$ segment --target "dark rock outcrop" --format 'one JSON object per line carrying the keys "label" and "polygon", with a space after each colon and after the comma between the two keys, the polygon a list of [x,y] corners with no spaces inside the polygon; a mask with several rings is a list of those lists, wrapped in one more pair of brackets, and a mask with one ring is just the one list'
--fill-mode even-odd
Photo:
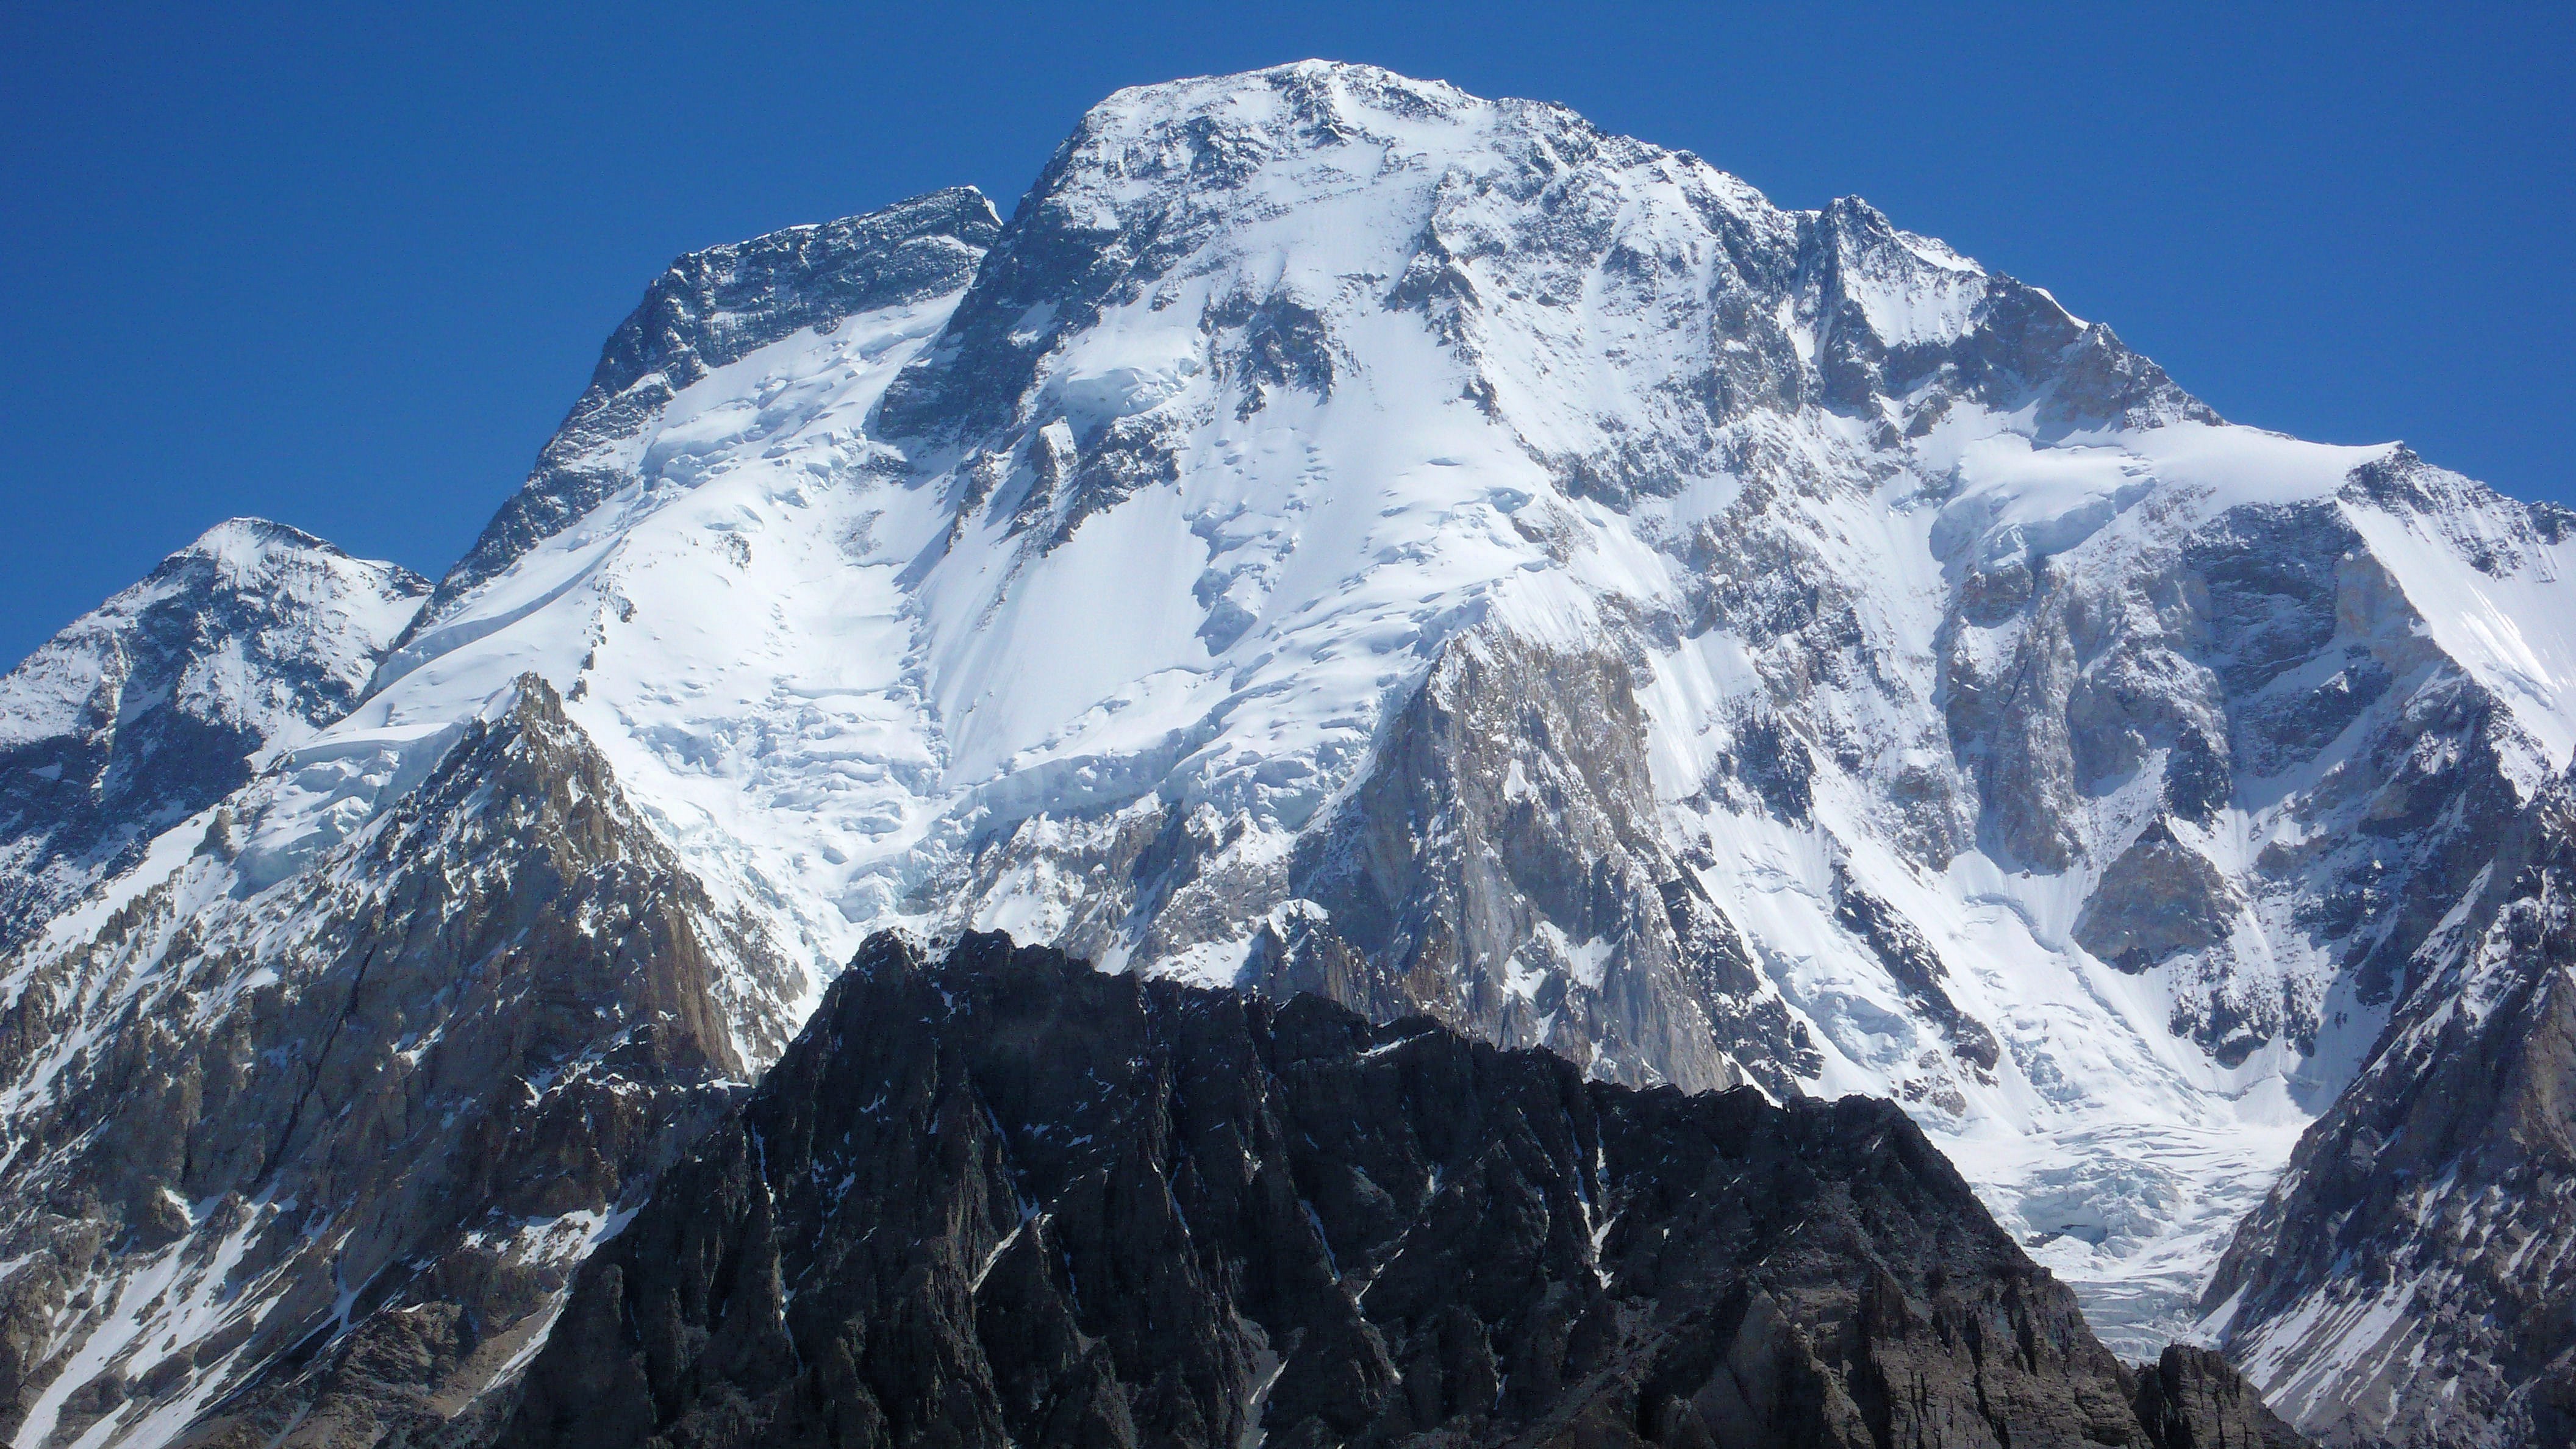
{"label": "dark rock outcrop", "polygon": [[500,1442],[506,1446],[1008,1444],[1318,1445],[1392,1442],[1764,1446],[2289,1444],[2214,1355],[2172,1357],[2143,1385],[2089,1334],[2069,1292],[2025,1258],[1901,1111],[1864,1098],[1773,1106],[1750,1088],[1698,1096],[1589,1082],[1559,1057],[1471,1042],[1419,1017],[1382,1028],[1309,995],[1284,1003],[1094,972],[1054,951],[969,934],[942,962],[887,934],[872,940],[758,1092],[668,1174],[627,1230],[590,1260]]}
{"label": "dark rock outcrop", "polygon": [[1991,1030],[1959,1008],[1942,985],[1947,970],[1929,941],[1893,907],[1842,875],[1837,878],[1836,921],[1863,938],[1916,1008],[1942,1028],[1958,1058],[1981,1072],[1991,1073],[2001,1059],[2000,1047]]}
{"label": "dark rock outcrop", "polygon": [[2180,951],[2203,949],[2226,941],[2238,908],[2223,874],[2203,856],[2180,841],[2165,821],[2157,820],[2112,862],[2074,924],[2074,936],[2087,950],[2125,972],[2142,972]]}
{"label": "dark rock outcrop", "polygon": [[2308,1442],[2269,1409],[2235,1369],[2216,1351],[2183,1344],[2168,1345],[2156,1365],[2141,1367],[2135,1407],[2140,1422],[2159,1449],[2299,1449]]}

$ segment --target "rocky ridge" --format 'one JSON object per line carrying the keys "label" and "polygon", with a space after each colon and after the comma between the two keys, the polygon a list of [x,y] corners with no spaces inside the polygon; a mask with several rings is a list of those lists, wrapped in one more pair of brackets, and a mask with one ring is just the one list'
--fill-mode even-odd
{"label": "rocky ridge", "polygon": [[1285,1002],[1101,974],[1056,952],[972,934],[935,962],[890,934],[872,940],[759,1090],[658,1183],[649,1205],[588,1263],[501,1442],[513,1449],[641,1444],[1373,1444],[1390,1442],[1753,1445],[2302,1445],[2215,1355],[2180,1349],[2134,1376],[2086,1331],[2071,1294],[2021,1254],[1907,1117],[1883,1101],[1769,1103],[1751,1089],[1695,1096],[1601,1084],[1546,1052],[1503,1053],[1416,1017],[1379,1027],[1308,994]]}
{"label": "rocky ridge", "polygon": [[2361,1076],[2307,1132],[2280,1183],[2238,1232],[2207,1293],[2227,1347],[2330,1444],[2396,1444],[2416,1449],[2496,1443],[2555,1444],[2576,1434],[2576,1213],[2576,840],[2576,777],[2563,776],[2514,825],[2494,861],[2412,963],[2389,1034]]}
{"label": "rocky ridge", "polygon": [[236,822],[219,806],[186,860],[154,887],[106,908],[80,948],[12,973],[0,1034],[9,1079],[0,1125],[9,1188],[0,1202],[0,1430],[20,1444],[308,1445],[401,1442],[473,1432],[472,1410],[542,1342],[569,1271],[751,1074],[732,1009],[742,984],[783,970],[752,931],[719,912],[639,818],[550,689],[531,676],[505,705],[463,727],[434,772],[275,897],[242,901],[226,892]]}
{"label": "rocky ridge", "polygon": [[[806,329],[832,330],[845,316],[913,305],[956,292],[971,277],[1001,223],[986,198],[969,186],[916,197],[889,208],[824,224],[792,228],[678,257],[606,343],[590,383],[542,453],[530,476],[441,583],[426,612],[434,619],[463,593],[494,576],[533,545],[569,527],[633,481],[655,425],[678,393],[753,352]],[[398,654],[392,664],[398,671],[415,656]]]}

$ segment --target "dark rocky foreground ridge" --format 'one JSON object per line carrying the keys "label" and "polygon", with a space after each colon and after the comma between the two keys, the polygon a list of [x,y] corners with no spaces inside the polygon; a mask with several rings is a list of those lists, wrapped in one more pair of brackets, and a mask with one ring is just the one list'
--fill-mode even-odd
{"label": "dark rocky foreground ridge", "polygon": [[1472,1444],[1742,1446],[2300,1445],[2217,1355],[2178,1347],[2145,1372],[2128,1371],[2089,1332],[2068,1290],[2024,1256],[1907,1116],[1881,1100],[1771,1104],[1752,1088],[1696,1095],[1591,1082],[1559,1057],[1471,1042],[1420,1018],[1381,1027],[1310,995],[1285,1002],[1098,973],[1056,951],[970,934],[938,962],[891,934],[874,937],[761,1087],[660,1180],[648,1205],[588,1262],[499,1442],[507,1446]]}

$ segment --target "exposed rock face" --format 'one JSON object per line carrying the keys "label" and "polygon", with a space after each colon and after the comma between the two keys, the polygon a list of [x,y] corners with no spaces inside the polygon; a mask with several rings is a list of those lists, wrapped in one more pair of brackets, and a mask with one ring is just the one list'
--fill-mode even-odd
{"label": "exposed rock face", "polygon": [[2182,951],[2207,949],[2226,942],[2242,903],[2232,897],[2226,877],[2204,856],[2181,843],[2164,820],[2148,827],[2109,867],[2075,923],[2075,938],[2096,956],[2126,971],[2141,972]]}
{"label": "exposed rock face", "polygon": [[[1535,648],[1504,635],[1468,635],[1447,651],[1381,743],[1377,765],[1325,826],[1304,837],[1289,865],[1289,893],[1322,909],[1320,922],[1290,920],[1283,958],[1262,983],[1281,996],[1310,980],[1297,958],[1316,951],[1348,951],[1380,966],[1392,988],[1336,998],[1382,1019],[1418,1012],[1500,1045],[1544,1045],[1613,1079],[1707,1089],[1745,1080],[1733,1053],[1750,1057],[1773,1093],[1793,1092],[1804,1035],[1752,968],[1743,946],[1656,833],[1643,720],[1624,664],[1595,655]],[[1330,977],[1311,977],[1331,995]]]}
{"label": "exposed rock face", "polygon": [[2168,1345],[2156,1364],[2139,1368],[2136,1413],[2151,1439],[2164,1449],[2298,1449],[2309,1442],[2274,1414],[2226,1360],[2214,1351],[2182,1344]]}
{"label": "exposed rock face", "polygon": [[2514,826],[2490,869],[2416,958],[2395,1018],[2360,1077],[2304,1137],[2281,1184],[2239,1232],[2208,1292],[2227,1330],[2226,1345],[2291,1413],[2331,1444],[2541,1446],[2568,1443],[2570,1366],[2576,1356],[2576,1025],[2576,781],[2562,776]]}
{"label": "exposed rock face", "polygon": [[100,876],[134,864],[131,855],[155,834],[216,803],[252,777],[251,757],[272,743],[336,721],[353,704],[380,656],[417,610],[429,584],[396,565],[357,560],[300,531],[253,518],[218,524],[144,578],[59,633],[0,680],[0,951],[15,945]]}
{"label": "exposed rock face", "polygon": [[123,1442],[259,1446],[415,1442],[476,1405],[543,1337],[570,1268],[751,1073],[732,1013],[740,984],[783,968],[717,910],[642,823],[551,691],[531,677],[501,711],[465,726],[422,783],[296,880],[238,902],[223,899],[229,844],[218,830],[173,878],[121,904],[76,948],[20,962],[0,1024],[0,1057],[9,1075],[0,1188],[0,1427],[21,1444],[66,1444],[85,1431]]}
{"label": "exposed rock face", "polygon": [[1591,1082],[1557,1056],[1496,1051],[1417,1018],[1381,1028],[1308,995],[1285,1003],[1098,974],[1054,952],[971,934],[934,965],[892,935],[873,940],[757,1093],[660,1182],[650,1204],[587,1265],[501,1442],[512,1449],[643,1444],[1370,1444],[1392,1442],[1834,1446],[2295,1444],[2215,1355],[2176,1354],[2140,1384],[2088,1333],[2069,1293],[2016,1249],[1910,1121],[1884,1102],[1766,1104],[1753,1090],[1694,1096]]}

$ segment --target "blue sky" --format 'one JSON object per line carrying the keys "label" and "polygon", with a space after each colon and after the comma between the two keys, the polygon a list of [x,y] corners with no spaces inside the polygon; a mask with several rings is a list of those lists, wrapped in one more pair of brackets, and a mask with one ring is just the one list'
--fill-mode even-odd
{"label": "blue sky", "polygon": [[11,660],[220,517],[260,513],[435,575],[470,543],[584,383],[602,340],[672,254],[969,181],[1007,209],[1087,104],[1124,85],[1325,55],[1572,105],[1606,127],[1697,152],[1792,206],[1852,193],[2114,327],[2230,418],[2334,442],[2408,439],[2429,457],[2523,496],[2576,500],[2561,440],[2576,366],[2574,8],[2312,6],[1128,5],[684,5],[185,8],[23,0],[0,11],[0,248],[0,502],[19,542],[0,578],[0,660]]}

